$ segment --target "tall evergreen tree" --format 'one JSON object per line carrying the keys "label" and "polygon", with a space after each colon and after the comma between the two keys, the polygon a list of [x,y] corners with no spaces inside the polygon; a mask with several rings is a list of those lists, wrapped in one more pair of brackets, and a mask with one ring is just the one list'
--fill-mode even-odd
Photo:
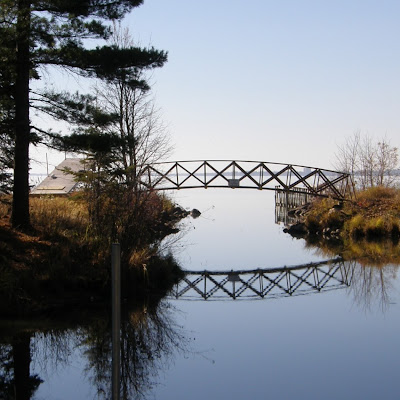
{"label": "tall evergreen tree", "polygon": [[[107,39],[111,33],[111,29],[107,22],[121,19],[134,8],[142,4],[143,0],[0,0],[3,15],[8,17],[16,51],[9,68],[15,70],[15,87],[14,92],[15,124],[14,176],[12,222],[14,227],[28,227],[30,223],[29,214],[29,145],[39,137],[46,136],[46,132],[38,127],[32,127],[30,123],[30,109],[33,105],[30,95],[30,80],[40,78],[39,72],[41,66],[60,66],[84,77],[97,78],[111,82],[123,80],[133,87],[147,88],[147,82],[137,79],[137,70],[160,67],[167,61],[167,53],[153,49],[146,49],[135,47],[121,49],[116,46],[101,45],[91,49],[85,46],[86,39]],[[59,99],[59,104],[68,104],[68,95],[41,92],[35,95],[35,99],[43,101]],[[68,121],[71,114],[67,111],[64,115]]]}
{"label": "tall evergreen tree", "polygon": [[0,17],[0,193],[8,193],[12,191],[12,175],[10,172],[13,166],[13,159],[15,128],[15,67],[16,54],[15,49],[15,33],[14,24],[16,16],[11,8],[4,12],[2,7]]}

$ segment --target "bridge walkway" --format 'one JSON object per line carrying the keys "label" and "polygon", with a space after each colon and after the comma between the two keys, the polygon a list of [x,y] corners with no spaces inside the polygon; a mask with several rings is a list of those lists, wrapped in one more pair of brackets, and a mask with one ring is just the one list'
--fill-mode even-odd
{"label": "bridge walkway", "polygon": [[238,161],[222,160],[198,161],[177,161],[148,165],[144,166],[141,176],[141,183],[146,187],[158,190],[174,190],[196,188],[237,188],[267,190],[282,190],[286,192],[296,192],[305,191],[313,196],[332,197],[336,199],[344,199],[351,191],[351,179],[349,173],[297,165],[255,161]]}

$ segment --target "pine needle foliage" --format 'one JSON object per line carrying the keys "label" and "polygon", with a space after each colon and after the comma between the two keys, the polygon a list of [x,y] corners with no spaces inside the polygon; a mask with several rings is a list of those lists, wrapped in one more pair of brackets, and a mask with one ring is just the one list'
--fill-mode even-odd
{"label": "pine needle foliage", "polygon": [[[118,82],[122,80],[131,87],[139,87],[145,90],[149,87],[146,81],[138,78],[138,71],[160,67],[166,62],[168,53],[151,48],[130,47],[121,49],[117,46],[103,44],[112,34],[111,21],[120,20],[128,13],[142,4],[142,0],[50,0],[0,0],[0,18],[2,23],[0,29],[0,64],[1,68],[0,83],[7,90],[5,98],[0,100],[0,124],[8,107],[12,112],[11,116],[13,155],[14,180],[13,185],[13,206],[12,221],[14,227],[30,227],[29,204],[29,144],[34,143],[45,142],[55,134],[39,126],[31,125],[30,112],[33,107],[54,117],[68,122],[81,120],[91,98],[74,98],[66,93],[55,93],[44,90],[31,91],[31,80],[40,80],[42,68],[54,66],[63,68],[82,77],[99,79],[109,82]],[[93,40],[99,43],[95,48],[92,44]]]}

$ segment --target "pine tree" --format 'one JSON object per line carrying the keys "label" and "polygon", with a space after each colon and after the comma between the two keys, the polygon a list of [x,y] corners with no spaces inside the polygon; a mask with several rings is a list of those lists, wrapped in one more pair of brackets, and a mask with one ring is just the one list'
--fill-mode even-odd
{"label": "pine tree", "polygon": [[[31,79],[40,79],[40,68],[44,66],[60,66],[83,77],[98,78],[111,83],[122,79],[132,87],[147,88],[147,82],[137,79],[137,70],[161,67],[167,61],[167,54],[154,48],[146,49],[135,47],[121,49],[116,46],[103,45],[88,49],[84,42],[88,39],[105,40],[112,33],[108,21],[120,20],[134,8],[142,4],[143,0],[55,0],[51,1],[35,0],[0,0],[2,17],[7,20],[16,51],[11,60],[9,68],[15,72],[13,104],[15,108],[15,120],[14,176],[12,222],[14,227],[26,228],[30,226],[29,209],[29,144],[40,138],[45,138],[49,133],[37,127],[30,126],[30,110],[34,105],[33,100],[49,104],[58,101],[60,111],[63,105],[68,104],[69,95],[40,92],[36,92],[33,99],[30,90]],[[71,113],[66,111],[65,120],[71,118]],[[38,109],[46,107],[38,105]]]}
{"label": "pine tree", "polygon": [[10,172],[13,166],[13,158],[15,130],[15,104],[14,100],[15,96],[15,59],[16,54],[14,41],[15,39],[13,23],[15,16],[11,11],[0,15],[0,193],[10,193],[12,190],[12,175]]}

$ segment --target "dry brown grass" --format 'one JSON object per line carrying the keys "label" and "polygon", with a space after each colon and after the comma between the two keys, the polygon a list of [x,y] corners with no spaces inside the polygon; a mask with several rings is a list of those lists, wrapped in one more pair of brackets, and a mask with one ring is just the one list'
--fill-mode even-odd
{"label": "dry brown grass", "polygon": [[342,228],[345,220],[345,216],[342,212],[333,210],[333,206],[337,204],[337,201],[329,198],[325,198],[323,199],[319,198],[314,200],[310,209],[306,215],[305,223],[308,229],[311,233],[315,233],[321,231],[325,228],[335,229]]}
{"label": "dry brown grass", "polygon": [[11,203],[12,199],[11,196],[5,195],[4,195],[0,197],[0,218],[8,218],[11,214]]}
{"label": "dry brown grass", "polygon": [[[92,292],[101,297],[110,279],[110,265],[111,240],[114,240],[107,225],[100,225],[95,231],[89,216],[89,208],[83,197],[47,197],[30,199],[30,212],[33,229],[28,232],[21,232],[11,227],[10,219],[11,211],[11,197],[0,197],[0,314],[24,312],[28,310],[39,309],[47,302],[56,301],[63,296],[86,297]],[[161,290],[176,272],[176,264],[165,262],[162,267],[155,261],[156,247],[151,245],[155,241],[160,239],[162,224],[160,217],[172,210],[174,206],[168,199],[153,193],[146,200],[139,220],[133,219],[131,209],[126,209],[124,214],[118,219],[112,213],[113,208],[104,206],[103,213],[105,222],[118,223],[123,227],[125,221],[132,222],[127,228],[128,237],[123,247],[121,242],[123,262],[131,266],[132,273],[137,282],[137,292],[147,290],[147,285]],[[134,241],[129,238],[140,239],[140,246]],[[113,196],[113,201],[119,201],[119,197]],[[12,311],[9,304],[13,304]]]}
{"label": "dry brown grass", "polygon": [[325,228],[336,229],[340,229],[343,237],[363,238],[361,237],[373,238],[389,236],[398,237],[400,230],[400,189],[381,187],[374,187],[357,193],[355,202],[344,202],[342,209],[334,209],[332,208],[337,202],[331,199],[318,199],[313,202],[311,207],[306,216],[305,223],[311,233],[320,232]]}
{"label": "dry brown grass", "polygon": [[349,204],[349,209],[368,218],[373,217],[371,218],[387,215],[397,218],[400,218],[400,190],[395,188],[379,187],[373,187],[356,193],[356,202],[353,204]]}
{"label": "dry brown grass", "polygon": [[84,237],[89,223],[87,207],[83,201],[72,198],[52,197],[44,197],[42,198],[32,198],[30,202],[30,208],[31,222],[33,226],[47,236],[62,235],[69,237],[75,237],[79,236]]}

